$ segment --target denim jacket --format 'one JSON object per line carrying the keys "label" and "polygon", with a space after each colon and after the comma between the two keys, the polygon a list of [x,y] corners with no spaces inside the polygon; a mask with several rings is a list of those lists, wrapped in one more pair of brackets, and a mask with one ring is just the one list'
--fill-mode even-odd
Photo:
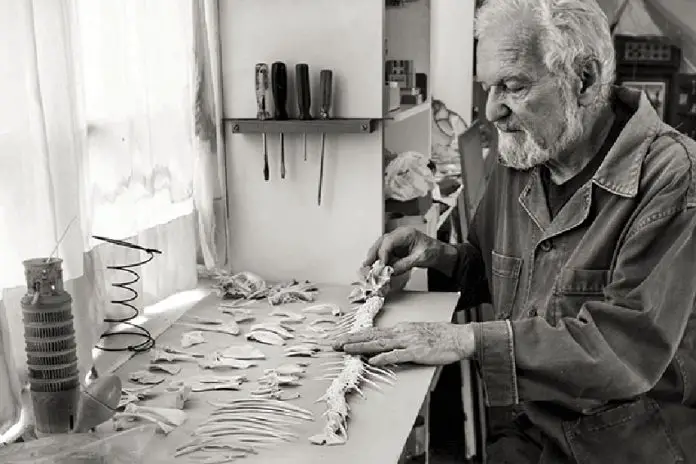
{"label": "denim jacket", "polygon": [[[483,381],[488,406],[517,406],[577,462],[607,463],[678,462],[687,454],[696,463],[696,157],[696,143],[662,122],[645,95],[628,89],[615,88],[615,95],[635,111],[591,180],[581,187],[554,218],[550,218],[538,168],[520,172],[497,165],[491,176],[472,223],[467,242],[459,246],[459,261],[453,274],[466,306],[492,302],[497,320],[473,323],[477,350],[475,359]],[[625,460],[627,448],[642,442],[653,443],[639,460]],[[650,428],[647,423],[660,423],[658,428]]]}

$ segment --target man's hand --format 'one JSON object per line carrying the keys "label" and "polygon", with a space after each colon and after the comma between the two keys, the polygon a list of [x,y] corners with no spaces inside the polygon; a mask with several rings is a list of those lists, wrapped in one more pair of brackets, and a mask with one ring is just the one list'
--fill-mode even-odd
{"label": "man's hand", "polygon": [[369,363],[378,366],[410,362],[419,364],[434,365],[445,365],[472,357],[475,349],[474,335],[470,325],[460,325],[449,323],[440,323],[426,322],[424,323],[401,323],[391,328],[378,329],[372,328],[344,336],[337,340],[333,346],[335,350],[353,354],[375,355],[369,359]]}
{"label": "man's hand", "polygon": [[382,262],[392,267],[395,275],[400,275],[416,267],[424,268],[435,267],[441,264],[444,256],[448,251],[456,257],[456,251],[446,250],[447,245],[412,227],[400,227],[382,236],[371,246],[362,267],[369,267],[378,259]]}

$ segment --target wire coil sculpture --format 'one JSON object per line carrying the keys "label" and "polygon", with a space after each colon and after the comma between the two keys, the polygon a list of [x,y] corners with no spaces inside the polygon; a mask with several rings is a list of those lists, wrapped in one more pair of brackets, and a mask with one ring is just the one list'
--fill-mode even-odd
{"label": "wire coil sculpture", "polygon": [[108,331],[103,333],[100,337],[100,339],[117,336],[133,335],[145,338],[143,342],[120,348],[106,347],[97,345],[96,348],[105,351],[124,351],[143,352],[151,349],[155,346],[155,341],[150,332],[143,327],[132,322],[132,320],[139,316],[140,310],[132,303],[137,299],[139,295],[138,291],[130,286],[140,281],[140,275],[133,269],[139,267],[153,260],[156,254],[162,254],[160,250],[153,248],[147,248],[139,245],[116,239],[109,238],[101,236],[93,236],[95,239],[115,245],[145,252],[148,256],[144,259],[140,261],[124,265],[116,265],[106,266],[106,269],[125,272],[133,276],[131,280],[113,283],[110,286],[128,291],[130,296],[119,299],[112,299],[109,303],[122,306],[132,310],[132,314],[126,317],[120,318],[104,318],[104,322],[128,325],[136,330],[128,330]]}

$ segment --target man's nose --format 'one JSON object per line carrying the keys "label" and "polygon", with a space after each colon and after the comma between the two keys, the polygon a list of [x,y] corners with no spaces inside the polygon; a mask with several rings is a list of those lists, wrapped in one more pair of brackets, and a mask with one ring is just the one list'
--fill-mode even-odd
{"label": "man's nose", "polygon": [[487,119],[491,122],[495,122],[510,115],[511,111],[508,106],[504,103],[496,91],[495,86],[489,90],[486,105],[486,115]]}

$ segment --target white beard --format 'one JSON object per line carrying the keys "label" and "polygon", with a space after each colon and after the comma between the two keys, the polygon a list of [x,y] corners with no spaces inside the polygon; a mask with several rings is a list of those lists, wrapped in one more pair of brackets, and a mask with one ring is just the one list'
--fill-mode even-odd
{"label": "white beard", "polygon": [[[524,127],[521,132],[508,133],[498,130],[498,147],[500,163],[506,166],[518,170],[527,170],[557,158],[561,152],[567,149],[581,137],[583,132],[582,117],[580,109],[577,105],[570,104],[569,89],[565,88],[563,93],[564,107],[564,127],[558,139],[547,148],[543,148]],[[525,137],[520,143],[518,137]]]}

